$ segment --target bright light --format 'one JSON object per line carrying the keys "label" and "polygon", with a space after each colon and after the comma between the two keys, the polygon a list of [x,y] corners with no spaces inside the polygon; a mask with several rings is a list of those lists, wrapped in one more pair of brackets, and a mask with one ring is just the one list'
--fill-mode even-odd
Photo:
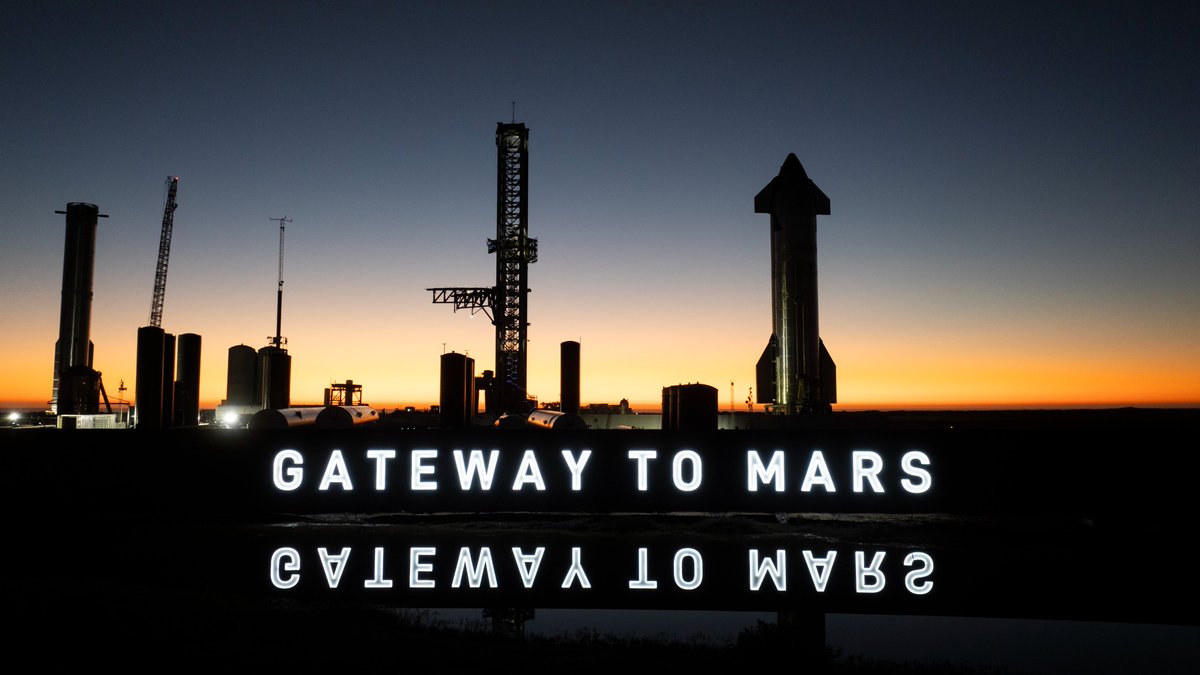
{"label": "bright light", "polygon": [[20,419],[20,414],[16,412],[10,412],[7,417],[10,423],[15,423]]}
{"label": "bright light", "polygon": [[239,417],[237,413],[229,412],[224,414],[222,420],[225,425],[231,427],[237,425]]}

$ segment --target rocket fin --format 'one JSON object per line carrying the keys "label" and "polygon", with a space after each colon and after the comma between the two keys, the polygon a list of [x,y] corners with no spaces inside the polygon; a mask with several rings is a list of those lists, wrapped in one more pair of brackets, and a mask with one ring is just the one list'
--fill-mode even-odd
{"label": "rocket fin", "polygon": [[762,404],[774,403],[776,396],[776,375],[777,339],[773,333],[756,365],[756,402]]}
{"label": "rocket fin", "polygon": [[837,402],[836,370],[836,366],[825,346],[822,340],[819,339],[820,361],[819,365],[821,397],[824,403],[831,404]]}

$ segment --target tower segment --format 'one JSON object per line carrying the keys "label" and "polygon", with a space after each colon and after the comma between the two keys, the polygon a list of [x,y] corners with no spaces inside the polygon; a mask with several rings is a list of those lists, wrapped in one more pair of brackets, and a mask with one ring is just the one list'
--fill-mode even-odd
{"label": "tower segment", "polygon": [[488,250],[497,255],[493,317],[496,327],[495,361],[497,396],[501,411],[508,412],[527,412],[527,351],[528,313],[528,265],[537,260],[537,241],[528,237],[528,130],[523,123],[499,123],[496,134],[497,156],[497,224],[496,239],[488,241]]}
{"label": "tower segment", "polygon": [[488,394],[488,413],[528,413],[530,406],[527,389],[528,295],[528,265],[537,261],[537,240],[528,236],[528,130],[524,123],[498,123],[496,134],[497,158],[497,215],[496,238],[487,240],[488,252],[496,254],[496,285],[492,287],[445,287],[431,288],[434,304],[452,304],[455,310],[466,309],[486,312],[495,327],[495,376]]}

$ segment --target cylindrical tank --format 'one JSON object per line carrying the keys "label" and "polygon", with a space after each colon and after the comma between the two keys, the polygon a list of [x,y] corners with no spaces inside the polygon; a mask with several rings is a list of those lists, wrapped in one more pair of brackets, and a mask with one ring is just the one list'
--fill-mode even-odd
{"label": "cylindrical tank", "polygon": [[529,413],[526,422],[528,426],[539,428],[563,430],[568,429],[586,429],[587,425],[578,414],[547,410],[536,410]]}
{"label": "cylindrical tank", "polygon": [[314,424],[318,415],[324,409],[319,407],[310,407],[306,408],[294,408],[266,409],[258,411],[250,419],[247,426],[251,429],[279,429],[302,426],[309,426]]}
{"label": "cylindrical tank", "polygon": [[505,429],[514,429],[525,428],[527,424],[525,416],[513,413],[502,413],[493,424],[494,428]]}
{"label": "cylindrical tank", "polygon": [[316,417],[314,425],[318,428],[346,428],[378,421],[379,415],[377,411],[368,406],[327,406]]}
{"label": "cylindrical tank", "polygon": [[580,343],[575,341],[563,341],[560,346],[560,410],[565,413],[578,414],[580,407]]}
{"label": "cylindrical tank", "polygon": [[135,405],[136,427],[140,429],[159,429],[163,427],[162,411],[163,395],[163,362],[164,332],[162,328],[153,326],[144,326],[137,330],[137,353],[136,358]]}
{"label": "cylindrical tank", "polygon": [[[70,202],[65,212],[66,218],[59,334],[55,352],[53,401],[58,414],[76,414],[96,412],[98,400],[91,404],[89,380],[94,376],[79,369],[90,369],[92,365],[90,357],[90,329],[96,232],[99,215],[97,205],[79,202]],[[65,379],[69,370],[73,379]]]}
{"label": "cylindrical tank", "polygon": [[662,430],[678,431],[678,387],[681,385],[673,385],[668,387],[664,388],[664,408],[662,414],[662,425]]}
{"label": "cylindrical tank", "polygon": [[186,332],[177,337],[177,362],[174,391],[174,425],[180,427],[197,426],[199,422],[199,394],[201,355],[201,335]]}
{"label": "cylindrical tank", "polygon": [[718,389],[709,385],[697,384],[677,385],[675,426],[676,430],[688,432],[705,431],[715,431],[718,427]]}
{"label": "cylindrical tank", "polygon": [[175,360],[176,346],[176,335],[169,333],[164,333],[163,350],[162,381],[162,410],[161,415],[163,428],[168,428],[172,426],[173,419],[174,403]]}
{"label": "cylindrical tank", "polygon": [[241,405],[260,404],[262,399],[260,391],[261,384],[258,372],[258,360],[256,352],[252,347],[243,344],[228,348],[228,355],[226,403],[233,405]]}
{"label": "cylindrical tank", "polygon": [[96,231],[99,214],[97,205],[73,201],[66,206],[66,226],[59,336],[60,352],[60,372],[71,366],[91,366],[88,361],[93,284]]}
{"label": "cylindrical tank", "polygon": [[475,411],[475,393],[474,360],[466,355],[453,352],[442,354],[440,365],[440,426],[444,428],[462,429],[469,428]]}
{"label": "cylindrical tank", "polygon": [[262,347],[258,352],[260,368],[261,394],[262,405],[264,409],[281,409],[290,407],[290,372],[291,358],[287,351],[281,348],[273,346]]}

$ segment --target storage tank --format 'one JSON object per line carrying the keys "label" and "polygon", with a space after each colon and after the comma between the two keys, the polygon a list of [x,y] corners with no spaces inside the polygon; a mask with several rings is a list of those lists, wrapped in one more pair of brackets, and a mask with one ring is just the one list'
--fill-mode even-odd
{"label": "storage tank", "polygon": [[675,430],[688,432],[701,431],[715,431],[718,427],[718,390],[713,386],[696,383],[676,386],[676,397]]}
{"label": "storage tank", "polygon": [[227,384],[226,403],[233,405],[240,405],[261,404],[262,399],[260,377],[258,371],[258,359],[255,350],[250,346],[242,344],[228,348]]}
{"label": "storage tank", "polygon": [[264,409],[257,412],[250,418],[248,425],[249,429],[280,429],[314,425],[317,417],[324,408],[316,407],[301,408]]}
{"label": "storage tank", "polygon": [[163,427],[163,394],[163,362],[164,332],[162,328],[153,326],[145,326],[138,329],[137,334],[136,374],[134,395],[135,405],[136,427],[140,429],[159,429]]}
{"label": "storage tank", "polygon": [[575,341],[563,341],[560,346],[560,410],[565,413],[578,414],[580,407],[580,343]]}
{"label": "storage tank", "polygon": [[674,386],[669,386],[662,389],[661,420],[661,429],[666,430],[674,430],[675,426],[676,400],[676,390]]}
{"label": "storage tank", "polygon": [[440,408],[440,426],[444,428],[463,429],[470,427],[475,411],[475,393],[474,360],[466,355],[453,352],[441,355],[440,390],[439,402]]}
{"label": "storage tank", "polygon": [[539,428],[562,430],[575,429],[586,429],[587,425],[578,414],[547,410],[536,410],[529,413],[526,422],[528,426]]}
{"label": "storage tank", "polygon": [[343,429],[378,421],[379,417],[378,412],[369,406],[327,406],[319,412],[313,425],[318,428],[332,428]]}
{"label": "storage tank", "polygon": [[261,400],[261,404],[264,409],[281,409],[290,407],[290,374],[291,358],[287,351],[281,348],[273,346],[267,346],[258,350]]}
{"label": "storage tank", "polygon": [[169,333],[164,333],[163,348],[162,381],[162,393],[161,424],[163,428],[171,428],[173,421],[176,342],[176,335]]}
{"label": "storage tank", "polygon": [[174,388],[174,426],[187,427],[197,426],[199,422],[199,393],[201,362],[201,336],[193,333],[186,333],[178,336],[177,343],[177,361]]}

